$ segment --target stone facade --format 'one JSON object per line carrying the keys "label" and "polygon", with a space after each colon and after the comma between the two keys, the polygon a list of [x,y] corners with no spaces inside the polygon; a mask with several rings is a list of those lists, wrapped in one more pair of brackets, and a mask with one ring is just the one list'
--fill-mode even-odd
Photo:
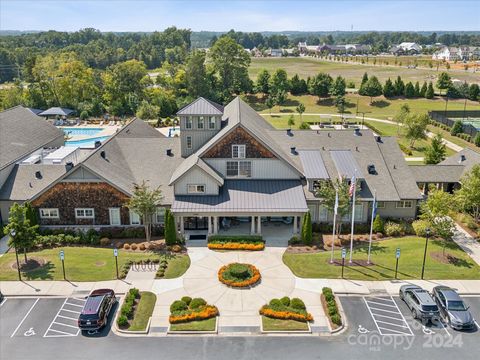
{"label": "stone facade", "polygon": [[[130,225],[129,210],[124,206],[129,197],[107,183],[97,182],[62,182],[57,184],[31,203],[37,210],[41,208],[58,208],[59,214],[59,219],[43,219],[39,217],[41,225],[110,225],[109,208],[120,208],[121,225]],[[75,208],[94,208],[95,219],[76,219],[75,214]]]}
{"label": "stone facade", "polygon": [[238,127],[229,134],[224,137],[202,157],[207,158],[232,158],[232,145],[236,144],[239,145],[246,145],[246,158],[276,158],[275,155],[242,128]]}

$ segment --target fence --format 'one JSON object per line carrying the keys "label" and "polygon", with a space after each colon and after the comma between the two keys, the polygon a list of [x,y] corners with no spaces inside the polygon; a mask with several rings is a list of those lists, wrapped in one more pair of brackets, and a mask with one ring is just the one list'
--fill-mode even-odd
{"label": "fence", "polygon": [[[480,110],[459,111],[455,111],[430,111],[429,114],[430,118],[451,128],[457,120],[465,120],[469,118],[476,118],[480,119]],[[463,123],[463,133],[470,135],[473,139],[480,130],[476,128],[470,124]]]}

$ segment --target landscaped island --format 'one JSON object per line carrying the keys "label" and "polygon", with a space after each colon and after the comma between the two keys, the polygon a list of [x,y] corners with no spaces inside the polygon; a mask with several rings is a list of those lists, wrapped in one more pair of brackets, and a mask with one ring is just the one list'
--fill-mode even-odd
{"label": "landscaped island", "polygon": [[232,263],[221,267],[218,273],[218,280],[228,286],[235,288],[243,288],[250,287],[256,284],[260,281],[261,277],[259,270],[254,266],[250,264],[236,263]]}
{"label": "landscaped island", "polygon": [[212,250],[242,250],[257,251],[265,249],[265,243],[262,238],[262,236],[251,235],[227,236],[218,235],[214,235],[209,237],[208,242],[208,248]]}
{"label": "landscaped island", "polygon": [[313,318],[311,314],[307,312],[304,302],[298,298],[284,297],[280,299],[273,299],[259,310],[260,315],[262,315],[262,325],[263,331],[309,331],[308,322],[313,321]]}
{"label": "landscaped island", "polygon": [[202,298],[191,298],[187,296],[173,302],[170,307],[171,314],[169,318],[170,326],[170,331],[215,331],[216,327],[216,318],[219,314],[217,307],[209,304]]}
{"label": "landscaped island", "polygon": [[153,312],[156,300],[156,295],[148,291],[140,292],[137,288],[133,288],[126,294],[125,299],[120,311],[120,315],[117,320],[118,327],[123,330],[134,331],[148,331],[149,320]]}

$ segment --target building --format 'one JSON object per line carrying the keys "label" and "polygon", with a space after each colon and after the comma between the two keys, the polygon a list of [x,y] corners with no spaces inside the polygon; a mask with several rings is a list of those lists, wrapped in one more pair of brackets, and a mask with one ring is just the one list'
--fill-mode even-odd
{"label": "building", "polygon": [[422,51],[422,46],[416,43],[412,42],[402,42],[401,44],[395,45],[390,48],[390,52],[395,55],[413,55],[420,54]]}
{"label": "building", "polygon": [[314,54],[325,54],[344,55],[348,55],[369,54],[372,49],[370,45],[361,44],[331,45],[325,44],[319,45],[309,46],[304,42],[299,42],[297,46],[300,53],[305,54],[309,53]]}
{"label": "building", "polygon": [[457,47],[447,47],[443,47],[432,55],[432,60],[456,61],[471,61],[480,59],[480,48],[471,46]]}

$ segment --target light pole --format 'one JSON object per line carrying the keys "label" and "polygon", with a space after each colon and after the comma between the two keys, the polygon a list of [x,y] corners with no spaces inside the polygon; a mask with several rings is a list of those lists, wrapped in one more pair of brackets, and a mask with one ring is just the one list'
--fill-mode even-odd
{"label": "light pole", "polygon": [[22,281],[20,267],[18,256],[17,245],[15,241],[15,238],[16,232],[13,228],[10,232],[10,235],[13,241],[15,249],[16,260],[17,266],[18,275],[19,281]]}
{"label": "light pole", "polygon": [[428,241],[430,233],[430,228],[426,228],[425,233],[426,233],[426,237],[424,253],[422,268],[421,278],[423,281],[424,277],[424,273],[426,258],[428,243]]}

